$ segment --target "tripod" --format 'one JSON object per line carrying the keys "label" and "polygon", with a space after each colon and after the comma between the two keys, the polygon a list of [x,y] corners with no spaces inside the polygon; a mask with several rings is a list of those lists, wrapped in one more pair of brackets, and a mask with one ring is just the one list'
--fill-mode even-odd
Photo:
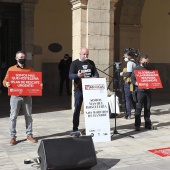
{"label": "tripod", "polygon": [[[120,62],[116,62],[113,64],[114,68],[114,77],[112,77],[112,79],[109,84],[108,87],[108,89],[110,85],[113,81],[113,85],[114,89],[113,88],[114,94],[114,107],[115,105],[114,109],[115,108],[114,112],[115,110],[114,114],[115,122],[115,126],[112,136],[115,134],[123,135],[128,136],[132,138],[134,138],[134,136],[127,135],[119,133],[117,130],[117,121],[116,106],[116,95],[117,91],[122,91],[123,87],[122,86],[122,82],[120,82],[120,76],[121,64]],[[116,83],[117,82],[118,82],[118,87],[120,88],[117,88]],[[106,69],[105,69],[106,71],[109,67],[110,69],[110,66]]]}

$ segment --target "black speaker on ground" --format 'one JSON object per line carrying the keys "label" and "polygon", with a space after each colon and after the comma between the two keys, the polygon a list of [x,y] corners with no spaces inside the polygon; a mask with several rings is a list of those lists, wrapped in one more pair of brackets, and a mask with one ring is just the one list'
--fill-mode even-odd
{"label": "black speaker on ground", "polygon": [[83,136],[79,137],[72,137],[64,138],[52,139],[42,140],[38,149],[38,154],[40,158],[40,162],[41,170],[52,170],[81,169],[87,169],[92,167],[96,165],[97,164],[97,160],[95,151],[93,141],[91,136]]}

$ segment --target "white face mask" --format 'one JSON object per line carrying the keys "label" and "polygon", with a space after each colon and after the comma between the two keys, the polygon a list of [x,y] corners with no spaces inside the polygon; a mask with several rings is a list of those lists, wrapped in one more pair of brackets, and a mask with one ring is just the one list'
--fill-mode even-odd
{"label": "white face mask", "polygon": [[129,59],[125,57],[124,60],[126,62],[130,61],[129,60]]}

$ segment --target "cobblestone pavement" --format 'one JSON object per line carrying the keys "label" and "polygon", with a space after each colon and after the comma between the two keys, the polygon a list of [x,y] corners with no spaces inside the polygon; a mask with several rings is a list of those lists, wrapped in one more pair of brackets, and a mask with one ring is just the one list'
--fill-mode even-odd
{"label": "cobblestone pavement", "polygon": [[[143,169],[152,170],[161,170],[159,169],[169,170],[170,155],[165,158],[147,151],[152,149],[165,148],[170,147],[170,101],[168,93],[164,94],[159,94],[153,95],[153,102],[151,119],[153,123],[157,128],[157,130],[145,130],[143,126],[139,132],[134,131],[134,115],[131,119],[127,120],[120,116],[117,119],[117,131],[121,134],[113,134],[115,129],[114,124],[115,118],[110,119],[111,131],[111,142],[94,143],[98,163],[90,170],[107,170],[111,169],[120,170],[145,170]],[[9,131],[8,127],[9,121],[9,97],[5,94],[0,94],[0,135],[0,169],[5,170],[33,170],[38,168],[36,163],[34,162],[30,164],[24,164],[24,159],[30,159],[32,160],[38,156],[37,150],[42,139],[52,139],[64,137],[69,137],[70,131],[72,128],[72,113],[70,101],[71,101],[71,96],[55,96],[33,97],[33,123],[34,137],[38,138],[38,143],[31,143],[26,140],[24,116],[21,113],[17,120],[17,145],[11,146],[9,144]],[[80,129],[84,130],[84,115],[82,113],[80,119]],[[144,120],[142,116],[142,126]]]}

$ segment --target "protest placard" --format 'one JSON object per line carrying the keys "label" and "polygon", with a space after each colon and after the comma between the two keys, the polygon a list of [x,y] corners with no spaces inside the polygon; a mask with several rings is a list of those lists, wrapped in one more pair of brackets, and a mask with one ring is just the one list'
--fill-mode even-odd
{"label": "protest placard", "polygon": [[11,84],[11,85],[8,89],[8,95],[23,96],[42,96],[42,73],[40,72],[29,72],[13,71],[9,71],[9,81]]}
{"label": "protest placard", "polygon": [[138,83],[138,88],[141,89],[147,89],[151,88],[155,89],[158,88],[162,88],[162,85],[159,74],[157,70],[134,70],[135,75]]}

